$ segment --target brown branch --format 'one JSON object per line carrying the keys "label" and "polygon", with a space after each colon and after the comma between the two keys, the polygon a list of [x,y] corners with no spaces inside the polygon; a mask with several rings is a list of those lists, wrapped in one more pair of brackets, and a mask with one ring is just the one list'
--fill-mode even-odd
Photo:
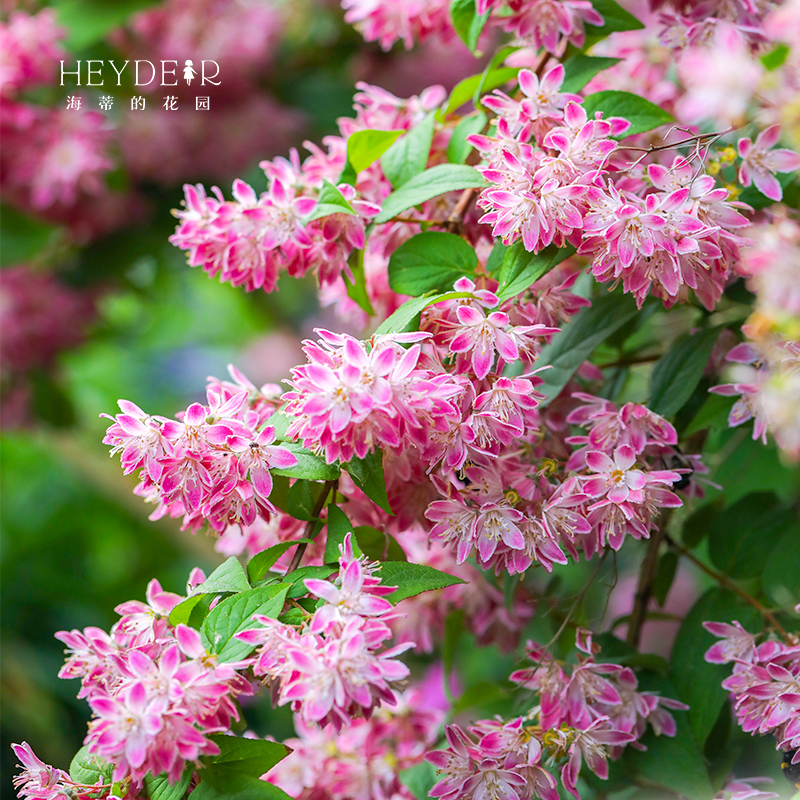
{"label": "brown branch", "polygon": [[472,201],[476,189],[473,188],[464,189],[453,211],[447,221],[447,230],[452,233],[458,228]]}
{"label": "brown branch", "polygon": [[657,573],[658,553],[668,519],[665,513],[661,524],[650,537],[647,551],[640,570],[639,580],[627,634],[627,643],[638,649],[642,628],[647,616],[647,609],[652,593],[653,584]]}
{"label": "brown branch", "polygon": [[714,570],[705,564],[686,548],[665,534],[665,541],[680,554],[686,557],[721,586],[733,592],[746,602],[752,606],[768,621],[770,625],[788,641],[794,644],[794,639],[777,620],[773,612],[768,609],[755,598],[749,594],[727,576]]}
{"label": "brown branch", "polygon": [[[338,486],[338,478],[332,480],[326,481],[322,488],[311,513],[312,518],[308,521],[302,538],[313,539],[313,529],[315,525],[319,520],[319,516],[331,492],[335,493]],[[297,548],[287,571],[287,575],[298,568],[306,550],[308,543],[303,541]]]}

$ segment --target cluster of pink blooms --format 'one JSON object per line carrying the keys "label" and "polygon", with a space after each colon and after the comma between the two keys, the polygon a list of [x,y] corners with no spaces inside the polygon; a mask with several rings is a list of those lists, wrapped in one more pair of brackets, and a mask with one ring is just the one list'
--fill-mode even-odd
{"label": "cluster of pink blooms", "polygon": [[[56,634],[67,647],[67,660],[59,674],[60,678],[81,680],[80,698],[86,698],[94,714],[85,741],[90,753],[114,765],[113,781],[128,779],[138,785],[148,772],[157,775],[166,772],[173,783],[179,779],[187,763],[196,761],[201,755],[216,754],[220,750],[207,734],[230,731],[231,721],[239,718],[236,697],[253,693],[250,684],[237,670],[239,663],[221,663],[205,650],[199,632],[185,625],[172,626],[167,620],[169,613],[184,597],[164,591],[155,579],[148,586],[146,603],[131,600],[115,608],[121,618],[108,633],[95,627]],[[206,580],[200,569],[190,575],[190,588]]]}
{"label": "cluster of pink blooms", "polygon": [[[497,27],[512,35],[515,42],[521,46],[546,49],[552,53],[562,53],[569,42],[581,48],[585,38],[585,25],[602,26],[604,20],[589,0],[476,0],[476,15],[488,14],[487,27]],[[402,41],[406,48],[411,48],[416,40],[421,41],[430,36],[436,36],[445,41],[451,41],[455,36],[451,17],[449,0],[341,0],[342,7],[346,10],[345,19],[359,30],[367,41],[378,41],[383,49],[389,50],[396,41]]]}
{"label": "cluster of pink blooms", "polygon": [[338,578],[335,584],[325,580],[306,579],[305,585],[311,595],[324,601],[309,618],[301,630],[276,620],[257,615],[253,618],[264,626],[237,634],[237,638],[258,647],[253,667],[255,673],[273,684],[273,693],[279,705],[290,703],[293,710],[307,723],[330,724],[337,732],[352,719],[363,716],[368,719],[381,703],[396,704],[395,686],[410,674],[408,668],[395,658],[415,645],[411,641],[384,650],[384,643],[394,635],[387,622],[397,614],[385,595],[391,594],[397,587],[381,585],[376,566],[353,554],[352,534],[347,534],[341,549]]}
{"label": "cluster of pink blooms", "polygon": [[583,654],[573,666],[556,661],[539,645],[528,643],[528,656],[536,665],[511,674],[512,682],[536,692],[537,703],[528,714],[507,722],[497,719],[478,721],[466,731],[456,724],[446,728],[448,749],[431,753],[425,757],[445,775],[431,790],[431,796],[448,800],[466,800],[470,798],[500,797],[510,800],[538,797],[548,800],[558,800],[557,782],[551,773],[558,763],[563,763],[560,776],[564,788],[578,799],[576,784],[583,763],[602,780],[608,778],[608,758],[617,759],[626,745],[642,749],[639,741],[648,725],[658,734],[675,736],[676,723],[667,709],[686,709],[683,703],[648,692],[639,692],[637,679],[630,668],[594,661],[599,649],[588,631],[579,630],[576,646]]}
{"label": "cluster of pink blooms", "polygon": [[[667,306],[687,299],[690,288],[707,308],[712,310],[740,263],[742,246],[748,242],[738,232],[750,224],[742,212],[749,207],[730,199],[730,192],[708,174],[698,173],[698,167],[690,157],[673,154],[671,163],[631,157],[631,151],[616,141],[631,126],[624,118],[590,119],[576,96],[561,92],[565,68],[556,64],[539,79],[532,71],[522,69],[518,78],[523,97],[514,100],[498,90],[483,103],[498,115],[494,135],[475,134],[469,139],[481,153],[485,162],[479,169],[492,186],[483,191],[477,204],[487,212],[482,218],[507,245],[520,239],[527,250],[536,252],[551,244],[572,244],[592,260],[591,271],[598,281],[622,283],[624,290],[634,295],[640,307],[649,293],[662,298]],[[780,128],[772,126],[753,143],[743,138],[740,142],[742,181],[754,180],[774,196],[778,185],[773,172],[790,171],[800,158],[790,150],[770,150],[777,141]]]}
{"label": "cluster of pink blooms", "polygon": [[[733,663],[732,674],[721,685],[731,693],[737,721],[744,731],[751,734],[769,734],[776,738],[776,749],[793,754],[789,763],[800,764],[800,646],[795,635],[789,643],[771,640],[756,644],[756,638],[737,623],[704,622],[704,628],[722,640],[706,651],[705,660],[714,664]],[[800,612],[800,605],[795,609]]]}
{"label": "cluster of pink blooms", "polygon": [[298,738],[285,740],[293,752],[270,771],[265,777],[297,800],[413,800],[413,795],[400,781],[399,773],[420,763],[426,751],[434,745],[447,709],[447,702],[442,695],[442,669],[432,669],[421,682],[396,695],[396,704],[393,708],[381,707],[368,719],[354,719],[345,729],[338,731],[332,726],[320,727],[308,724],[299,716],[294,717]]}
{"label": "cluster of pink blooms", "polygon": [[275,509],[269,499],[273,481],[269,470],[289,468],[297,463],[297,457],[284,447],[275,445],[275,428],[267,423],[276,405],[232,367],[233,383],[210,379],[207,391],[207,405],[193,403],[175,419],[148,415],[132,402],[119,400],[121,413],[116,415],[103,441],[112,446],[112,454],[120,452],[124,474],[140,470],[140,483],[134,492],[158,506],[150,517],[156,519],[166,515],[183,518],[184,528],[196,530],[207,522],[218,532],[230,525],[251,524],[260,516],[267,518]]}

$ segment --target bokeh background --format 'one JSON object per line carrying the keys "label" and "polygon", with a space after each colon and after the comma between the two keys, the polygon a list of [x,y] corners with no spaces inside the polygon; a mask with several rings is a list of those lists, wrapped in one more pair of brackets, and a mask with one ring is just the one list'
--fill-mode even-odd
{"label": "bokeh background", "polygon": [[[107,423],[99,415],[115,412],[118,397],[132,398],[149,412],[170,415],[201,395],[207,374],[222,376],[232,360],[256,383],[280,381],[301,358],[298,342],[316,326],[345,327],[319,304],[312,284],[288,278],[275,294],[247,294],[186,267],[184,256],[168,243],[184,182],[216,183],[227,192],[234,177],[242,177],[259,190],[266,185],[257,163],[334,132],[336,118],[350,114],[354,83],[364,79],[405,98],[439,82],[447,88],[483,67],[459,42],[426,41],[411,54],[398,47],[386,54],[344,24],[338,2],[321,0],[64,0],[54,3],[1,2],[0,74],[2,233],[0,241],[0,355],[2,538],[2,793],[12,797],[10,742],[30,741],[45,761],[65,768],[83,740],[89,708],[75,697],[77,684],[56,678],[64,654],[53,632],[92,625],[107,629],[115,622],[115,605],[144,595],[147,582],[155,576],[167,590],[182,592],[191,567],[212,568],[223,560],[208,537],[180,532],[176,520],[148,521],[148,507],[131,494],[135,477],[124,478],[101,441]],[[222,87],[212,93],[209,112],[194,111],[194,92],[180,94],[178,112],[161,110],[163,89],[146,94],[146,110],[130,112],[131,84],[95,91],[60,85],[52,66],[60,59],[215,59],[221,66]],[[797,470],[782,465],[774,448],[750,440],[748,431],[718,427],[706,440],[711,480],[723,486],[686,510],[702,526],[702,503],[727,506],[753,491],[771,491],[792,502],[800,488]],[[606,563],[575,619],[611,627],[630,610],[637,553],[622,552],[618,561]],[[707,587],[703,576],[688,569],[680,573],[660,621],[647,623],[643,648],[667,657],[678,619]],[[536,580],[544,601],[533,627],[547,640],[558,621],[546,612],[548,595],[578,593],[595,568],[583,563]],[[507,675],[513,657],[462,643],[459,667],[461,687]],[[758,773],[779,776],[779,759],[770,740],[722,739]],[[250,709],[248,721],[260,734],[290,735],[288,715]],[[641,334],[661,342],[683,330],[681,319],[656,311]],[[27,40],[30,46],[22,78],[9,54]],[[644,365],[626,400],[646,391],[648,366]],[[81,111],[66,109],[69,95],[82,97]],[[99,111],[103,96],[112,97],[111,109]],[[616,586],[606,608],[607,586]]]}

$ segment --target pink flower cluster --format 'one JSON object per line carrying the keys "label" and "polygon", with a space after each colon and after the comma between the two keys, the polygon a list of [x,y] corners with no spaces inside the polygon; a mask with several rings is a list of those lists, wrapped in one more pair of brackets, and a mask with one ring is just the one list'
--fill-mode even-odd
{"label": "pink flower cluster", "polygon": [[402,41],[406,49],[411,49],[416,41],[422,41],[430,36],[436,36],[445,41],[453,40],[454,32],[449,13],[450,0],[376,0],[341,0],[341,5],[345,12],[345,21],[353,26],[362,34],[366,41],[377,41],[383,50],[389,50],[395,42]]}
{"label": "pink flower cluster", "polygon": [[[477,204],[487,212],[481,219],[508,245],[520,238],[527,250],[537,252],[550,244],[578,246],[578,253],[592,258],[592,274],[601,282],[623,283],[624,290],[634,295],[640,307],[649,293],[662,298],[667,306],[687,299],[690,288],[707,308],[713,309],[738,262],[744,240],[735,231],[750,224],[738,209],[747,208],[729,200],[729,190],[717,187],[713,176],[698,174],[690,159],[677,155],[670,166],[653,161],[645,166],[643,156],[631,165],[623,145],[615,141],[631,126],[624,118],[590,119],[576,97],[560,92],[565,68],[556,64],[539,80],[534,73],[522,69],[519,78],[523,99],[513,100],[498,90],[484,103],[498,114],[495,135],[474,135],[469,138],[485,159],[480,171],[492,185],[483,191]],[[772,161],[753,152],[764,167]]]}
{"label": "pink flower cluster", "polygon": [[375,566],[353,553],[352,534],[348,534],[342,544],[337,583],[307,578],[304,583],[311,595],[324,601],[309,618],[301,630],[273,619],[257,615],[253,618],[263,626],[237,634],[237,638],[258,647],[253,667],[255,674],[273,682],[278,705],[291,704],[293,710],[307,723],[330,724],[337,732],[351,720],[362,716],[367,719],[381,703],[396,704],[394,687],[409,674],[408,668],[395,657],[414,646],[413,641],[382,650],[393,631],[386,623],[396,615],[392,604],[383,597],[397,588],[381,585]]}
{"label": "pink flower cluster", "polygon": [[154,520],[166,514],[172,517],[183,517],[184,527],[196,531],[207,521],[219,533],[232,524],[253,524],[258,516],[266,518],[275,510],[269,498],[272,487],[270,469],[291,467],[297,463],[296,456],[284,447],[275,445],[275,428],[266,424],[275,410],[275,404],[232,367],[235,383],[221,382],[211,378],[207,390],[207,405],[193,403],[175,420],[148,415],[132,402],[119,400],[121,413],[109,418],[113,420],[103,441],[112,447],[112,454],[120,452],[124,474],[140,470],[140,483],[134,492],[158,506],[151,516]]}
{"label": "pink flower cluster", "polygon": [[447,727],[448,750],[432,752],[426,757],[445,775],[430,792],[433,797],[455,800],[470,798],[501,797],[512,800],[534,796],[549,800],[558,798],[557,783],[550,771],[556,760],[567,758],[561,772],[561,781],[565,789],[578,799],[576,784],[583,761],[601,780],[608,777],[608,758],[618,758],[625,746],[642,747],[638,742],[648,725],[658,734],[675,736],[675,721],[667,709],[686,709],[683,703],[651,693],[638,691],[638,682],[631,668],[594,661],[599,649],[588,631],[578,630],[577,648],[583,653],[571,669],[549,656],[542,646],[528,643],[528,656],[537,665],[511,674],[511,681],[536,692],[538,703],[529,714],[508,722],[498,719],[480,721],[469,728],[469,734],[455,724]]}
{"label": "pink flower cluster", "polygon": [[91,785],[81,784],[71,780],[68,774],[41,761],[25,741],[20,744],[12,744],[12,748],[22,768],[22,773],[13,777],[13,783],[19,797],[28,800],[69,800],[69,798],[86,798],[111,789],[111,783],[104,784],[101,776],[96,784]]}
{"label": "pink flower cluster", "polygon": [[11,13],[7,22],[0,23],[0,51],[3,55],[0,65],[0,96],[8,98],[27,88],[47,84],[55,78],[60,59],[67,58],[60,41],[66,36],[66,31],[57,25],[55,11],[51,8],[45,8],[32,16],[20,10]]}
{"label": "pink flower cluster", "polygon": [[396,695],[397,702],[395,708],[380,707],[369,720],[355,719],[339,733],[333,726],[320,727],[308,724],[299,716],[294,717],[298,737],[285,742],[294,751],[268,773],[266,778],[297,800],[412,800],[413,794],[401,783],[399,774],[421,762],[425,753],[434,743],[445,715],[446,701],[441,696],[442,670],[433,670],[423,681]]}
{"label": "pink flower cluster", "polygon": [[[230,731],[232,720],[238,719],[236,697],[252,693],[249,682],[236,671],[242,664],[222,663],[207,652],[197,631],[181,624],[174,628],[168,621],[169,612],[184,598],[162,590],[158,581],[154,580],[148,586],[146,603],[131,600],[115,608],[121,617],[109,633],[97,628],[59,632],[57,636],[67,647],[67,659],[58,676],[62,678],[81,678],[79,697],[86,698],[94,714],[85,742],[92,754],[114,765],[113,781],[129,778],[138,784],[148,772],[157,775],[166,772],[173,783],[179,780],[187,763],[195,761],[202,755],[219,753],[219,749],[209,737],[210,733]],[[190,585],[200,583],[206,578],[196,569],[190,579]]]}
{"label": "pink flower cluster", "polygon": [[[669,489],[683,478],[677,471],[656,468],[669,464],[678,437],[667,421],[638,404],[629,403],[618,410],[614,403],[576,392],[574,398],[583,403],[568,414],[565,422],[589,427],[588,434],[548,443],[537,442],[536,428],[531,427],[496,457],[470,453],[471,466],[464,468],[464,485],[450,483],[447,500],[435,500],[425,513],[433,524],[430,537],[452,543],[460,563],[475,552],[480,566],[513,573],[522,572],[536,561],[551,571],[553,563],[567,563],[567,554],[577,559],[581,549],[588,558],[608,545],[618,551],[628,534],[637,539],[648,537],[660,508],[679,506],[682,501]],[[542,467],[532,473],[530,458],[538,459]],[[569,455],[560,447],[582,445]],[[532,419],[542,419],[536,412]]]}
{"label": "pink flower cluster", "polygon": [[753,734],[770,734],[776,738],[776,749],[792,753],[791,764],[800,764],[800,645],[769,640],[757,645],[755,638],[738,623],[703,622],[704,627],[712,634],[722,639],[705,653],[705,661],[716,664],[733,663],[733,673],[721,685],[733,695],[733,705],[738,723],[745,732]]}

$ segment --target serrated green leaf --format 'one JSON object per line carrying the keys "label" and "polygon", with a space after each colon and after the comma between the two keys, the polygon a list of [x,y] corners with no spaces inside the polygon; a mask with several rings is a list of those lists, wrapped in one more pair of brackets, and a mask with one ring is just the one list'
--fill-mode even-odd
{"label": "serrated green leaf", "polygon": [[720,514],[714,519],[709,532],[709,555],[714,565],[727,574],[736,579],[755,577],[762,572],[770,555],[788,526],[794,521],[795,515],[783,505],[777,496],[769,492],[756,492],[743,497]]}
{"label": "serrated green leaf", "polygon": [[424,171],[429,157],[434,130],[434,114],[430,114],[390,146],[380,160],[385,175],[395,189],[399,189],[412,178]]}
{"label": "serrated green leaf", "polygon": [[201,593],[189,597],[174,607],[169,614],[169,621],[174,627],[182,623],[188,625],[193,611],[204,599],[211,595]]}
{"label": "serrated green leaf", "polygon": [[209,575],[205,582],[196,586],[191,595],[201,594],[244,591],[250,588],[244,568],[236,557],[232,556]]}
{"label": "serrated green leaf", "polygon": [[354,132],[347,139],[347,154],[348,162],[356,175],[376,162],[404,132],[400,130],[378,130],[368,129]]}
{"label": "serrated green leaf", "polygon": [[382,334],[399,333],[417,329],[414,323],[424,308],[435,303],[450,299],[469,297],[471,293],[461,292],[448,292],[441,294],[432,294],[413,298],[407,301],[383,322],[376,330],[376,334]]}
{"label": "serrated green leaf", "polygon": [[452,23],[458,35],[470,51],[475,51],[481,33],[489,16],[489,10],[481,15],[477,15],[475,0],[450,0],[450,12]]}
{"label": "serrated green leaf", "polygon": [[583,107],[590,119],[594,117],[596,111],[601,111],[605,119],[615,116],[623,117],[631,122],[631,127],[623,136],[627,136],[648,131],[668,123],[674,122],[674,118],[666,111],[641,97],[628,92],[608,90],[588,95],[584,100]]}
{"label": "serrated green leaf", "polygon": [[[503,85],[516,78],[519,72],[519,68],[504,68],[491,69],[484,73],[471,76],[460,81],[451,92],[444,114],[446,116],[473,99],[477,92],[487,93]],[[514,50],[512,48],[506,48],[506,55]]]}
{"label": "serrated green leaf", "polygon": [[678,412],[689,399],[700,381],[707,365],[714,345],[720,333],[719,327],[699,331],[678,341],[655,365],[651,376],[649,409],[663,416],[672,416]]}
{"label": "serrated green leaf", "polygon": [[447,147],[447,158],[450,163],[459,164],[465,163],[473,147],[467,140],[468,136],[481,132],[486,125],[487,117],[482,111],[478,112],[462,119],[456,126]]}
{"label": "serrated green leaf", "polygon": [[324,580],[336,571],[336,568],[331,566],[307,566],[299,568],[285,577],[284,582],[291,584],[286,598],[292,599],[301,597],[309,592],[304,584],[306,579],[317,579]]}
{"label": "serrated green leaf", "polygon": [[364,250],[354,250],[348,262],[352,273],[352,281],[349,275],[345,271],[342,275],[346,287],[347,295],[353,300],[370,316],[374,316],[375,312],[372,306],[366,284],[366,276],[363,262]]}
{"label": "serrated green leaf", "polygon": [[340,214],[355,215],[356,213],[349,202],[342,194],[340,190],[328,181],[323,178],[323,184],[319,194],[317,205],[302,221],[304,225],[321,218],[335,214]]}
{"label": "serrated green leaf", "polygon": [[200,784],[193,790],[192,795],[193,800],[292,800],[290,796],[273,784],[259,779],[233,769],[227,764],[210,766],[202,770],[202,778]]}
{"label": "serrated green leaf", "polygon": [[730,665],[709,664],[704,658],[706,651],[719,640],[701,626],[704,621],[732,622],[737,619],[746,629],[755,630],[760,622],[758,611],[737,598],[732,592],[721,589],[711,589],[699,599],[685,617],[676,637],[671,658],[671,680],[678,694],[678,698],[690,706],[689,715],[690,725],[698,744],[702,747],[715,723],[728,694],[720,685],[730,674]]}
{"label": "serrated green leaf", "polygon": [[606,294],[592,300],[592,305],[582,310],[557,334],[553,338],[552,342],[544,347],[536,366],[552,365],[552,369],[546,370],[541,373],[545,383],[538,388],[547,398],[541,402],[545,405],[558,395],[578,368],[591,354],[597,346],[636,315],[639,312],[631,295]]}
{"label": "serrated green leaf", "polygon": [[592,5],[602,16],[604,21],[602,26],[596,26],[588,25],[586,39],[584,46],[584,50],[613,32],[642,29],[646,26],[638,19],[613,0],[593,0]]}
{"label": "serrated green leaf", "polygon": [[250,589],[222,600],[209,614],[203,625],[203,632],[211,646],[210,651],[217,654],[221,663],[240,661],[248,656],[255,647],[234,637],[236,633],[261,626],[251,618],[256,614],[273,618],[277,618],[281,612],[289,586],[284,584],[277,584]]}
{"label": "serrated green leaf", "polygon": [[352,477],[358,487],[382,509],[393,515],[386,491],[385,479],[383,469],[383,455],[381,449],[376,449],[362,459],[354,458],[342,466]]}
{"label": "serrated green leaf", "polygon": [[144,777],[144,786],[149,800],[181,800],[184,796],[191,780],[194,770],[194,766],[190,765],[185,768],[179,781],[171,785],[166,772],[156,776],[149,773]]}
{"label": "serrated green leaf", "polygon": [[[340,548],[347,534],[354,531],[354,527],[346,515],[338,506],[332,504],[328,506],[328,526],[324,559],[326,564],[337,564],[340,556]],[[351,542],[353,547],[354,555],[358,556],[362,555],[357,541],[354,536]]]}
{"label": "serrated green leaf", "polygon": [[488,184],[474,168],[466,165],[448,164],[439,164],[416,175],[386,198],[381,211],[375,219],[376,223],[386,222],[402,212],[422,203],[446,193],[471,188],[483,188]]}
{"label": "serrated green leaf", "polygon": [[327,463],[323,457],[307,449],[298,443],[292,442],[283,442],[281,446],[293,453],[297,459],[297,465],[284,469],[271,469],[271,475],[319,481],[336,479],[340,473],[338,466]]}
{"label": "serrated green leaf", "polygon": [[577,93],[598,73],[620,62],[620,58],[593,56],[589,56],[582,54],[576,54],[564,61],[565,78],[560,91],[572,93]]}
{"label": "serrated green leaf", "polygon": [[354,536],[359,548],[370,560],[383,562],[390,561],[408,561],[405,552],[394,537],[383,531],[378,530],[370,526],[359,526],[354,529]]}
{"label": "serrated green leaf", "polygon": [[251,558],[247,565],[247,574],[250,581],[252,583],[262,580],[268,571],[285,552],[293,547],[304,543],[308,544],[311,540],[304,538],[280,543],[272,546],[258,553]]}
{"label": "serrated green leaf", "polygon": [[382,585],[399,587],[394,593],[386,596],[394,605],[405,598],[417,595],[423,592],[438,589],[465,582],[461,579],[425,565],[396,561],[387,561],[381,565],[380,574]]}
{"label": "serrated green leaf", "polygon": [[288,492],[287,499],[288,511],[291,516],[299,520],[309,521],[316,518],[314,511],[317,497],[316,494],[320,489],[318,485],[305,480],[297,480],[290,488]]}
{"label": "serrated green leaf", "polygon": [[515,296],[530,287],[530,285],[543,276],[564,260],[575,253],[575,248],[571,246],[560,248],[550,245],[537,254],[526,251],[522,242],[518,241],[506,249],[498,279],[500,284],[497,293],[501,302]]}
{"label": "serrated green leaf", "polygon": [[225,768],[257,778],[264,774],[293,751],[283,743],[219,734],[214,734],[210,737],[220,749],[220,754],[205,758],[204,761],[215,766],[224,765]]}
{"label": "serrated green leaf", "polygon": [[727,420],[736,398],[710,393],[708,397],[682,433],[683,436],[689,436],[703,429],[719,429],[728,427]]}
{"label": "serrated green leaf", "polygon": [[111,783],[113,765],[90,753],[87,745],[79,749],[70,763],[69,772],[70,778],[77,783],[92,785],[96,783],[98,778],[102,778],[104,783]]}
{"label": "serrated green leaf", "polygon": [[445,291],[452,288],[457,280],[465,276],[474,276],[477,265],[477,256],[473,248],[461,237],[451,233],[427,231],[415,235],[398,247],[391,256],[389,263],[389,282],[392,289],[401,294],[419,296],[432,291]]}

